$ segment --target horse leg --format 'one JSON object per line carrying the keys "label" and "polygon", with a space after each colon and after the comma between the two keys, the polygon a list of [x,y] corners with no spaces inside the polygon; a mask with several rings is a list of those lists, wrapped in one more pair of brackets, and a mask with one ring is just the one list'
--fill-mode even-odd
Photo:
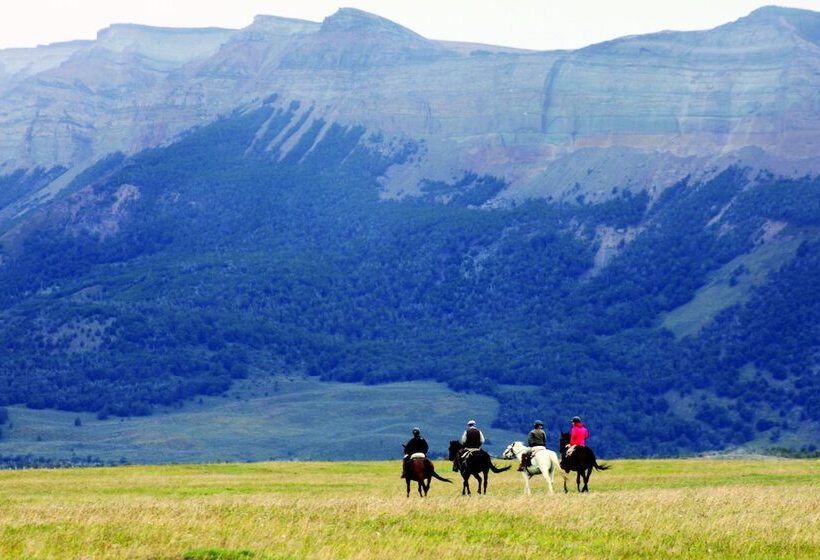
{"label": "horse leg", "polygon": [[407,494],[408,499],[409,498],[411,482],[409,475],[406,478]]}
{"label": "horse leg", "polygon": [[462,495],[471,495],[470,489],[469,486],[469,475],[465,473],[462,473],[463,480],[463,484]]}
{"label": "horse leg", "polygon": [[531,493],[529,481],[530,475],[525,471],[523,471],[522,474],[524,482],[525,489],[525,493],[526,495],[530,495]]}
{"label": "horse leg", "polygon": [[577,470],[576,481],[577,491],[580,492],[581,492],[580,482],[581,478],[581,474],[582,472],[580,469],[578,472]]}
{"label": "horse leg", "polygon": [[592,467],[590,467],[584,471],[584,481],[583,492],[588,492],[588,481],[591,475],[592,469]]}
{"label": "horse leg", "polygon": [[480,474],[476,472],[473,476],[476,478],[477,482],[477,490],[478,494],[482,494],[482,479]]}
{"label": "horse leg", "polygon": [[486,495],[487,493],[488,479],[489,469],[488,469],[484,471],[483,475],[484,481],[484,485],[483,494]]}
{"label": "horse leg", "polygon": [[548,489],[550,494],[554,494],[554,489],[552,477],[553,473],[552,469],[541,468],[541,473],[545,479],[547,483]]}

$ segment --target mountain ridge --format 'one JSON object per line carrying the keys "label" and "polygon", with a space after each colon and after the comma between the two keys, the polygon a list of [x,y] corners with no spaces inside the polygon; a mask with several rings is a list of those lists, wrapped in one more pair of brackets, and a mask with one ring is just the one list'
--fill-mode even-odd
{"label": "mountain ridge", "polygon": [[[820,57],[810,41],[815,15],[770,10],[711,31],[634,37],[574,51],[514,52],[431,41],[373,15],[341,10],[320,23],[261,17],[242,30],[209,30],[200,44],[194,29],[151,43],[157,32],[127,26],[115,29],[108,48],[95,42],[38,53],[31,69],[2,79],[8,95],[0,97],[0,339],[0,404],[87,412],[100,418],[141,416],[206,395],[224,395],[241,380],[287,373],[318,380],[373,384],[434,381],[499,402],[493,428],[525,433],[535,416],[557,426],[578,413],[596,427],[596,451],[617,456],[688,454],[731,446],[785,445],[810,452],[818,430],[820,224],[818,172]],[[409,422],[408,411],[390,409],[390,423]]]}
{"label": "mountain ridge", "polygon": [[[627,55],[640,54],[648,42],[658,41],[657,35],[627,37],[572,51],[519,53],[514,59],[512,53],[478,56],[472,56],[449,43],[430,41],[387,20],[361,12],[342,12],[326,17],[327,24],[275,18],[270,20],[260,19],[243,30],[224,30],[226,40],[205,67],[224,69],[211,76],[216,80],[233,79],[235,88],[227,89],[218,82],[208,83],[206,74],[201,74],[192,81],[185,70],[164,76],[150,88],[157,100],[167,97],[169,91],[193,90],[209,96],[209,104],[197,106],[195,112],[172,119],[179,122],[161,137],[168,140],[188,126],[202,123],[237,106],[274,93],[303,103],[335,106],[334,114],[347,118],[350,125],[364,123],[375,132],[440,139],[446,143],[450,154],[445,161],[430,161],[427,170],[433,179],[442,179],[463,166],[464,151],[477,150],[493,162],[505,158],[513,162],[512,166],[487,165],[482,171],[505,176],[512,185],[519,181],[516,168],[527,162],[516,154],[534,153],[543,163],[532,162],[532,173],[541,173],[551,159],[585,146],[604,146],[612,142],[641,149],[667,144],[669,152],[678,155],[692,155],[701,146],[732,150],[748,145],[759,145],[768,151],[774,149],[780,158],[798,159],[816,154],[813,144],[787,138],[780,148],[765,137],[776,133],[776,122],[764,114],[776,115],[788,109],[774,106],[770,96],[781,84],[776,84],[773,76],[760,84],[757,91],[748,89],[755,83],[746,81],[743,86],[747,100],[731,101],[738,86],[729,81],[707,83],[717,79],[720,65],[711,69],[712,62],[704,66],[699,79],[705,80],[702,92],[687,81],[693,78],[690,67],[708,63],[704,50],[689,50],[690,62],[671,73],[663,69],[677,52],[655,53],[656,64],[641,63],[648,69],[660,71],[659,78],[670,81],[681,100],[676,105],[662,108],[664,121],[648,115],[647,122],[670,123],[641,141],[639,130],[629,130],[636,118],[624,115],[617,120],[593,114],[581,120],[575,114],[579,111],[564,104],[588,90],[603,95],[635,96],[629,91],[600,89],[600,76],[596,76],[584,57],[591,57],[589,64],[598,64],[595,59],[615,47],[628,49]],[[501,78],[511,62],[521,69],[509,75],[519,81],[514,89],[521,93],[517,96],[495,89],[498,106],[507,105],[525,118],[516,118],[510,127],[477,114],[464,113],[464,103],[485,103],[478,92],[467,89],[460,93],[462,107],[435,97],[423,85],[424,80],[436,80],[447,91],[476,79],[481,86],[488,87],[478,74],[490,72]],[[332,54],[321,45],[322,26],[326,33],[341,33],[343,18],[373,27],[392,30],[388,35],[412,40],[413,48],[400,44],[385,52],[385,41],[353,35],[339,44],[347,44],[343,54]],[[0,156],[6,169],[21,165],[71,164],[73,149],[61,149],[57,152],[30,148],[21,151],[18,141],[8,137],[0,139]],[[786,14],[793,19],[806,19],[808,28],[817,17],[814,12],[786,9],[760,11],[710,31],[698,32],[672,32],[675,37],[721,36],[745,26],[771,27]],[[96,158],[116,150],[130,151],[151,145],[148,137],[134,132],[133,125],[120,124],[120,141],[92,139],[92,153]],[[327,73],[335,67],[340,70],[346,68],[365,72],[378,93],[373,99],[359,97],[360,109],[350,99],[348,78],[342,73],[335,75]],[[318,79],[330,86],[321,93],[312,87],[302,88],[298,84],[307,85],[308,76],[297,73],[300,65],[312,71],[323,69]],[[679,107],[686,107],[686,96],[692,99],[689,104],[707,113],[694,121],[694,114],[680,125],[675,124]],[[60,111],[60,107],[76,104],[69,99],[62,102],[56,92],[45,90],[42,94],[47,101],[42,111]],[[552,103],[553,113],[542,113],[546,98],[555,97],[556,89],[539,86],[538,80],[548,81],[551,74],[553,84],[565,99],[562,104]],[[487,151],[487,140],[469,130],[477,125],[485,130],[482,134],[497,133],[502,144]],[[389,62],[396,69],[391,76],[378,76],[367,70],[369,64],[382,65]],[[463,114],[461,122],[475,124],[471,126],[447,127],[439,114]],[[748,52],[731,63],[749,66],[748,79],[759,80],[760,73],[748,59]],[[633,66],[626,66],[630,81],[643,88],[647,78]],[[377,101],[386,97],[409,98],[401,106],[392,111],[389,104],[380,106]],[[176,61],[199,65],[192,58],[215,47],[215,40],[208,47],[186,56],[179,54]],[[726,127],[746,130],[743,135],[723,146]],[[81,119],[88,126],[99,128],[112,125],[95,122],[101,117],[89,113]],[[28,118],[15,109],[7,108],[15,123],[25,123]],[[769,41],[756,41],[758,51],[773,52]],[[599,124],[587,132],[577,126],[594,119]],[[177,35],[196,34],[195,29],[182,32],[164,30],[155,33]],[[540,115],[541,127],[528,122],[527,115]],[[792,69],[793,80],[806,80],[804,72]],[[252,36],[265,44],[264,51],[248,42]],[[522,99],[540,97],[540,104],[522,104]],[[817,65],[816,53],[811,56],[806,72]],[[551,65],[560,58],[564,60],[562,72]],[[275,27],[265,31],[259,27],[264,20]],[[396,185],[395,190],[413,190],[411,185]],[[441,72],[452,72],[453,80],[442,79]],[[412,121],[393,115],[393,111],[412,117]],[[389,78],[395,91],[386,88],[384,78]],[[553,123],[545,135],[544,121]],[[370,41],[356,46],[352,39]],[[709,87],[726,93],[707,93]],[[568,76],[568,63],[572,64],[573,76]],[[536,79],[528,83],[522,72]],[[33,84],[26,89],[37,92],[38,86]],[[119,104],[135,103],[126,97]],[[78,142],[69,137],[59,142]],[[533,64],[526,59],[533,58],[541,62]],[[421,100],[407,105],[411,98]],[[602,141],[601,133],[611,140]],[[9,130],[21,130],[19,124]],[[22,133],[13,138],[26,138]],[[815,126],[811,117],[807,124]],[[728,101],[719,101],[721,94]],[[405,72],[404,65],[412,63]]]}
{"label": "mountain ridge", "polygon": [[[816,177],[791,180],[734,166],[702,182],[683,181],[651,197],[645,190],[617,190],[602,202],[533,200],[506,208],[484,205],[506,187],[498,178],[468,174],[453,182],[426,182],[415,199],[385,202],[377,178],[389,167],[411,161],[424,147],[411,143],[383,152],[384,139],[368,138],[366,129],[318,121],[305,129],[283,157],[270,150],[310,112],[293,105],[284,113],[276,97],[258,107],[220,119],[168,145],[113,159],[72,181],[71,194],[44,205],[2,237],[0,344],[10,359],[0,369],[1,403],[95,412],[101,417],[141,415],[201,395],[222,394],[237,380],[269,371],[291,371],[319,379],[370,384],[420,380],[444,381],[451,389],[491,396],[501,403],[493,427],[513,431],[524,429],[535,415],[555,425],[579,413],[598,426],[599,449],[609,455],[690,453],[732,445],[781,441],[775,418],[796,435],[788,443],[802,449],[817,429],[817,287],[812,280],[820,268],[820,200]],[[731,294],[730,305],[714,305],[720,291]]]}

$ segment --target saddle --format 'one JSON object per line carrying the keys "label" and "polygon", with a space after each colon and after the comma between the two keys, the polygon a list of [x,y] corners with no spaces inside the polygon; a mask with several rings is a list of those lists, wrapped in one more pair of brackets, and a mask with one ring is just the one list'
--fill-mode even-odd
{"label": "saddle", "polygon": [[547,448],[543,446],[532,446],[529,450],[522,453],[521,457],[521,461],[517,471],[523,471],[528,468],[532,466],[532,458],[537,452]]}
{"label": "saddle", "polygon": [[407,478],[407,472],[410,462],[416,459],[426,459],[426,455],[421,452],[416,452],[410,455],[405,455],[402,462],[402,471],[401,478]]}
{"label": "saddle", "polygon": [[[482,449],[478,448],[464,448],[460,451],[459,460],[460,465],[467,465],[471,460],[480,458],[484,455],[487,455],[487,452]],[[454,470],[458,470],[458,469],[454,463]]]}

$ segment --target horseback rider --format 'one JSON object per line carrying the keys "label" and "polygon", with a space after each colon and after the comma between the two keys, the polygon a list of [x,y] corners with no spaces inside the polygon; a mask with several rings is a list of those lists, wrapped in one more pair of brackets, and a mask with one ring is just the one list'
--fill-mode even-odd
{"label": "horseback rider", "polygon": [[586,440],[589,436],[589,431],[583,424],[581,418],[577,416],[572,418],[572,427],[570,431],[570,439],[567,451],[566,452],[566,456],[570,456],[577,446],[586,446]]}
{"label": "horseback rider", "polygon": [[533,424],[533,428],[529,433],[527,439],[527,444],[530,449],[522,454],[520,464],[517,470],[520,471],[524,471],[528,465],[529,466],[532,455],[541,449],[533,449],[539,447],[546,448],[547,435],[543,428],[544,426],[543,422],[537,419]]}
{"label": "horseback rider", "polygon": [[412,430],[412,438],[403,445],[405,454],[403,458],[402,473],[402,478],[404,478],[410,461],[414,454],[419,453],[426,457],[429,447],[427,441],[421,436],[419,427],[414,427]]}
{"label": "horseback rider", "polygon": [[[475,420],[469,420],[465,430],[460,439],[462,445],[462,449],[459,453],[459,461],[466,461],[474,454],[487,453],[481,449],[485,441],[485,437],[481,431],[477,426]],[[454,471],[457,465],[454,462]]]}
{"label": "horseback rider", "polygon": [[404,446],[405,454],[409,456],[415,453],[420,453],[427,454],[429,447],[424,437],[421,436],[419,427],[414,427],[412,430],[412,437]]}
{"label": "horseback rider", "polygon": [[485,441],[485,437],[481,431],[476,425],[476,420],[471,420],[467,422],[467,426],[459,441],[462,443],[464,449],[480,450]]}

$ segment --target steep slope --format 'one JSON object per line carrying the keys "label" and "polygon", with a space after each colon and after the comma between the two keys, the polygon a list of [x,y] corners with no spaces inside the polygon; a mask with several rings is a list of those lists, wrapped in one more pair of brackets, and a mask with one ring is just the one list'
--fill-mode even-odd
{"label": "steep slope", "polygon": [[[234,32],[220,29],[174,30],[119,24],[99,32],[96,42],[69,43],[59,51],[64,56],[50,58],[42,72],[28,72],[24,79],[1,82],[7,89],[0,101],[4,133],[0,139],[0,169],[61,165],[67,167],[92,164],[95,159],[117,150],[133,151],[164,141],[196,122],[198,115],[180,103],[161,96],[160,87],[168,76],[192,60],[210,56]],[[42,48],[48,52],[57,46]]]}
{"label": "steep slope", "polygon": [[[596,426],[596,448],[607,455],[675,454],[779,438],[776,425],[816,434],[817,323],[816,316],[820,202],[817,180],[788,181],[733,168],[704,183],[679,183],[652,201],[647,194],[616,193],[608,202],[574,205],[536,200],[510,208],[477,209],[504,186],[492,177],[469,175],[454,183],[427,183],[415,200],[381,201],[378,176],[418,154],[420,145],[370,137],[364,129],[318,122],[285,152],[268,148],[301,121],[301,107],[281,108],[273,98],[260,107],[219,120],[166,147],[118,159],[75,181],[72,194],[21,220],[2,240],[0,344],[7,359],[0,369],[1,403],[97,412],[100,416],[148,414],[156,405],[172,405],[197,394],[220,394],[237,379],[285,368],[328,380],[373,383],[430,379],[499,399],[498,429],[523,430],[536,415],[555,427],[579,413]],[[780,270],[768,270],[744,304],[725,309],[699,333],[678,340],[660,325],[665,315],[689,303],[714,272],[763,244],[792,238],[800,247]],[[627,232],[634,234],[603,268],[594,266],[602,231]]]}
{"label": "steep slope", "polygon": [[387,197],[417,195],[424,180],[450,181],[466,170],[502,177],[510,187],[498,196],[502,201],[540,197],[573,200],[580,190],[590,199],[604,200],[613,187],[653,190],[657,193],[690,173],[701,176],[737,163],[755,166],[764,158],[767,167],[792,176],[816,171],[820,51],[816,36],[820,13],[769,7],[716,29],[702,32],[667,32],[613,41],[570,52],[536,53],[491,47],[473,48],[428,40],[385,19],[347,8],[319,23],[261,17],[245,30],[163,30],[121,26],[78,48],[59,68],[25,74],[0,101],[0,160],[7,174],[18,168],[84,165],[114,150],[129,153],[166,142],[190,126],[202,124],[241,105],[277,94],[285,107],[294,100],[314,119],[364,126],[373,132],[423,141],[427,147],[414,163],[388,170],[382,181]]}
{"label": "steep slope", "polygon": [[283,370],[343,382],[441,381],[454,390],[494,397],[500,404],[495,428],[520,432],[537,416],[554,428],[579,413],[595,425],[597,451],[611,455],[678,454],[737,445],[783,445],[808,451],[818,435],[819,310],[820,186],[812,171],[818,163],[818,13],[769,7],[712,31],[629,37],[572,52],[541,53],[433,42],[377,16],[345,8],[319,23],[262,16],[243,30],[168,30],[121,25],[102,32],[96,41],[9,55],[0,104],[0,285],[0,403],[91,412],[101,417],[150,414],[157,406],[174,406],[194,396],[223,394],[237,380]]}
{"label": "steep slope", "polygon": [[60,65],[80,49],[89,45],[90,41],[71,41],[73,42],[57,43],[49,45],[41,45],[33,49],[24,48],[0,50],[0,92],[5,92],[27,78],[56,67]]}
{"label": "steep slope", "polygon": [[557,143],[573,143],[587,146],[628,145],[686,155],[705,155],[732,151],[754,145],[780,156],[794,158],[817,156],[816,80],[819,46],[795,29],[796,22],[810,27],[818,25],[820,13],[762,9],[736,22],[707,32],[665,33],[622,39],[586,48],[565,56],[551,73],[546,85],[541,132]]}

